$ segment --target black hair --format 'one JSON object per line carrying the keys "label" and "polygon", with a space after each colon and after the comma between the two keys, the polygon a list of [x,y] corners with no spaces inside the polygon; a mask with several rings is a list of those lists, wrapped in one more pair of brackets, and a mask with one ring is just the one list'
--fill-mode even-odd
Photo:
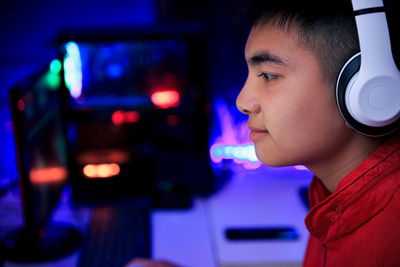
{"label": "black hair", "polygon": [[335,86],[337,77],[344,63],[352,56],[360,51],[356,26],[351,1],[349,0],[302,0],[293,1],[286,0],[244,0],[241,6],[238,16],[240,21],[254,25],[261,25],[270,24],[285,30],[294,26],[298,33],[297,40],[299,45],[311,51],[318,58],[324,78],[329,86]]}

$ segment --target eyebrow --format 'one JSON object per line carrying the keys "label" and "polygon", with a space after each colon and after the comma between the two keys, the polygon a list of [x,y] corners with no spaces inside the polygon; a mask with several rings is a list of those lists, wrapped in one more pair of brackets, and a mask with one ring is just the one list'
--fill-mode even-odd
{"label": "eyebrow", "polygon": [[263,52],[258,52],[256,53],[252,56],[247,59],[247,61],[250,65],[254,66],[259,65],[263,63],[272,63],[280,65],[287,65],[283,59],[282,58],[267,51],[261,51]]}

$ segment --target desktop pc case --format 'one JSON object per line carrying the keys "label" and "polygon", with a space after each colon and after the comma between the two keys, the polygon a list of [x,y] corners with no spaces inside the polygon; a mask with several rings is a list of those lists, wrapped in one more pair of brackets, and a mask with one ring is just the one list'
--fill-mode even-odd
{"label": "desktop pc case", "polygon": [[214,182],[209,156],[209,106],[207,93],[207,69],[206,36],[202,27],[198,25],[184,26],[140,28],[130,29],[123,28],[113,29],[85,29],[65,31],[60,33],[58,41],[60,59],[63,63],[63,70],[66,126],[72,190],[75,200],[84,202],[100,201],[115,198],[137,196],[151,197],[156,206],[168,207],[185,206],[190,205],[190,198],[194,195],[206,195],[211,193],[218,187]]}

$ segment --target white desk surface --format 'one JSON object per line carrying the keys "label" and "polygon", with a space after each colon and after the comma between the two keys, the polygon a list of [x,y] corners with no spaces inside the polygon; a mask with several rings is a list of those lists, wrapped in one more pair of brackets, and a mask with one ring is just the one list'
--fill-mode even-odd
{"label": "white desk surface", "polygon": [[[304,186],[308,186],[312,177],[311,172],[295,170],[291,168],[262,168],[262,170],[247,171],[235,174],[225,186],[216,194],[206,199],[196,199],[193,210],[176,212],[154,211],[153,216],[153,254],[156,259],[167,259],[182,265],[190,267],[235,267],[244,266],[248,267],[275,266],[301,266],[308,239],[308,233],[305,227],[304,222],[307,210],[300,197],[299,189]],[[295,241],[230,241],[225,238],[224,232],[227,227],[256,227],[258,226],[264,227],[289,226],[293,227],[298,231],[299,239]]]}
{"label": "white desk surface", "polygon": [[[261,170],[245,171],[234,174],[224,187],[211,197],[202,199],[195,199],[193,208],[188,210],[167,211],[157,210],[152,213],[152,253],[154,259],[166,259],[185,267],[245,267],[290,266],[301,266],[308,238],[308,234],[303,221],[308,211],[300,199],[299,188],[309,185],[312,175],[307,171],[301,171],[290,168],[261,168]],[[299,232],[299,239],[295,241],[229,241],[224,237],[224,232],[227,227],[292,226]],[[71,208],[65,198],[53,217],[55,221],[64,221],[72,223],[78,226],[86,224],[90,214],[81,209],[78,215]],[[15,224],[22,223],[18,201],[16,196],[11,193],[5,197],[7,203],[6,208],[13,210],[2,210],[2,216],[15,216]],[[7,264],[4,266],[74,266],[73,262],[77,262],[78,257],[74,256],[67,261],[54,262],[49,265],[19,265]],[[14,225],[0,225],[3,232]]]}

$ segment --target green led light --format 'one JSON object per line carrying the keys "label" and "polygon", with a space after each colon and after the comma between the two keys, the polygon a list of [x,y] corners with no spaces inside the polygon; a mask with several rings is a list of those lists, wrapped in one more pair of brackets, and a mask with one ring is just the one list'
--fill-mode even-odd
{"label": "green led light", "polygon": [[57,74],[58,73],[61,71],[62,65],[60,61],[61,60],[55,59],[51,61],[50,66],[50,72],[53,73]]}
{"label": "green led light", "polygon": [[47,85],[50,89],[57,90],[61,83],[61,79],[59,75],[51,72],[48,72],[46,76],[46,81]]}

